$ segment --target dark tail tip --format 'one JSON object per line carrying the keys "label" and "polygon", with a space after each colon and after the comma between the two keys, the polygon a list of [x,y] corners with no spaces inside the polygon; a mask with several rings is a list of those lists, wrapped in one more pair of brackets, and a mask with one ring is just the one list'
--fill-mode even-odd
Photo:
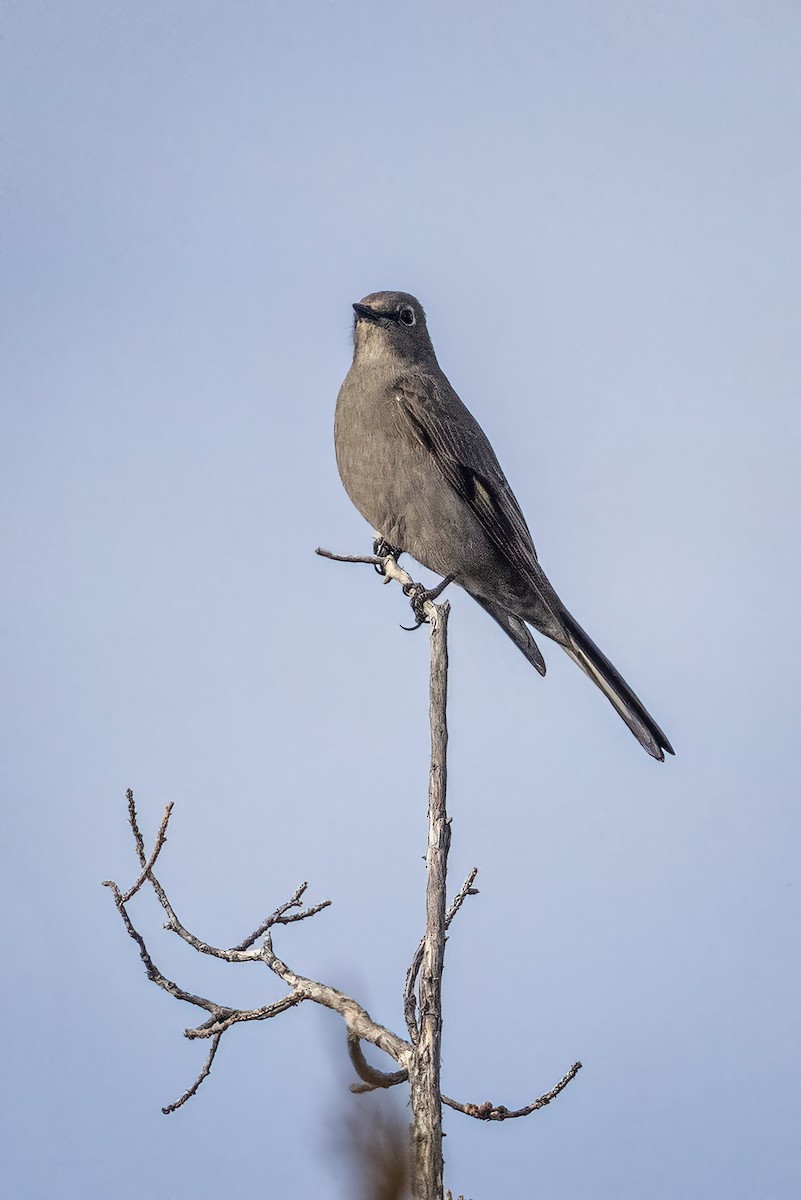
{"label": "dark tail tip", "polygon": [[657,761],[664,761],[665,752],[674,757],[675,752],[668,738],[618,671],[570,614],[564,611],[562,617],[572,645],[565,647],[578,664],[606,696],[645,750]]}

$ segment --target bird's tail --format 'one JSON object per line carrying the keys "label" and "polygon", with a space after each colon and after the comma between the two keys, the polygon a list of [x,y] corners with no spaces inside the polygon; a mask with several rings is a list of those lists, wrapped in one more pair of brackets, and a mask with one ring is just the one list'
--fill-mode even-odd
{"label": "bird's tail", "polygon": [[606,696],[645,750],[656,760],[663,761],[665,752],[673,755],[674,751],[666,736],[616,669],[568,611],[562,610],[561,617],[568,638],[563,645],[568,654],[584,671]]}
{"label": "bird's tail", "polygon": [[474,598],[502,628],[541,675],[546,675],[546,665],[543,657],[529,629],[522,619],[479,595],[471,592]]}

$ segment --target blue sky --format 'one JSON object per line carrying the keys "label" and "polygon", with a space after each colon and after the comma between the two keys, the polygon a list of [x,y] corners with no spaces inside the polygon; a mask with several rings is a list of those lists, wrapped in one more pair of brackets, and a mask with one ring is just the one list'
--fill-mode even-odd
{"label": "blue sky", "polygon": [[[524,1121],[488,1126],[447,1114],[446,1180],[468,1196],[791,1200],[801,1185],[799,1134],[798,460],[801,371],[801,12],[792,3],[467,3],[46,3],[12,0],[3,6],[3,561],[3,919],[8,983],[2,1087],[10,1194],[31,1197],[282,1195],[352,1197],[347,1171],[333,1151],[345,1117],[387,1097],[349,1098],[342,1028],[332,1015],[303,1007],[269,1024],[232,1031],[200,1096],[170,1119],[159,1112],[197,1072],[200,1052],[180,1036],[192,1015],[148,984],[100,880],[134,878],[123,791],[134,787],[145,827],[154,831],[167,800],[177,806],[161,873],[187,925],[212,942],[232,944],[304,881],[332,909],[276,938],[276,949],[297,970],[354,991],[377,1019],[402,1031],[402,978],[421,929],[424,879],[427,640],[398,630],[409,610],[368,572],[316,560],[314,546],[365,552],[370,534],[339,486],[332,450],[333,401],[350,361],[351,302],[384,287],[421,297],[442,367],[488,433],[529,521],[545,569],[568,605],[634,686],[675,744],[677,759],[655,765],[568,658],[548,643],[542,680],[465,594],[451,596],[451,892],[475,864],[481,893],[462,910],[448,943],[443,1081],[449,1095],[517,1107],[549,1088],[576,1057],[585,1070],[551,1108]],[[165,971],[230,1003],[261,1003],[282,993],[272,976],[204,963],[161,930],[158,909],[143,898],[136,912]]]}

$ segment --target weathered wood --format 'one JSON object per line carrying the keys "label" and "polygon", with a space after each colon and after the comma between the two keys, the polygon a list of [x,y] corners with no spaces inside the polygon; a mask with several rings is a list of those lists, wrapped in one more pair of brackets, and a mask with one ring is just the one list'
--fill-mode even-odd
{"label": "weathered wood", "polygon": [[446,877],[450,832],[446,808],[447,764],[447,723],[446,714],[448,662],[447,629],[449,606],[446,602],[427,614],[431,629],[430,705],[431,761],[429,778],[426,913],[426,926],[419,982],[419,1032],[409,1066],[410,1097],[412,1112],[412,1193],[415,1200],[443,1200],[442,1110],[440,1078],[442,1023],[441,986],[444,960],[446,921]]}

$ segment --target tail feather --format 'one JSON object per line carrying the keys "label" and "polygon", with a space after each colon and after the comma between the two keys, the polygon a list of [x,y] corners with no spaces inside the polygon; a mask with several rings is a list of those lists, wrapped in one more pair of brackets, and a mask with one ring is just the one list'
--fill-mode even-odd
{"label": "tail feather", "polygon": [[544,676],[546,672],[546,665],[541,652],[529,629],[522,619],[478,595],[473,595],[474,599],[488,612],[514,642],[539,673]]}
{"label": "tail feather", "polygon": [[[557,621],[563,628],[556,638],[570,657],[589,677],[604,694],[643,747],[655,760],[664,761],[665,753],[673,755],[674,751],[667,737],[617,670],[568,611],[563,608],[558,613]],[[501,627],[540,674],[545,675],[546,665],[538,646],[524,620],[499,605],[471,592],[474,598]]]}
{"label": "tail feather", "polygon": [[561,615],[564,627],[568,635],[568,641],[564,646],[567,653],[585,672],[606,696],[642,746],[655,760],[664,761],[665,752],[673,755],[674,751],[667,737],[647,711],[642,703],[616,669],[583,629],[567,611],[563,610]]}

